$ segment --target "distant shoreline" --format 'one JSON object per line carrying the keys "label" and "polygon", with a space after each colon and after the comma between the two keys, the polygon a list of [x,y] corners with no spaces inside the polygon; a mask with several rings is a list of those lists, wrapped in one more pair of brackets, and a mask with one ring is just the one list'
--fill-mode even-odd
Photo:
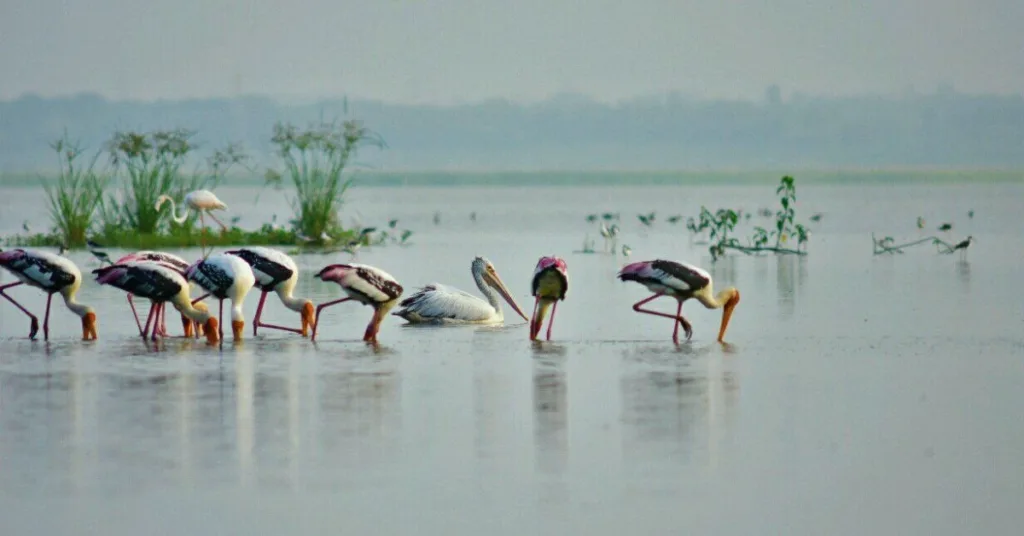
{"label": "distant shoreline", "polygon": [[[812,169],[783,171],[771,170],[718,170],[698,171],[694,170],[612,171],[582,170],[519,171],[446,171],[442,170],[392,171],[361,170],[354,173],[355,185],[361,187],[435,186],[626,186],[683,184],[706,185],[748,184],[777,181],[782,175],[793,175],[800,184],[829,184],[846,185],[866,182],[935,183],[961,183],[974,181],[993,182],[1024,182],[1024,169],[884,169],[836,169],[830,170]],[[56,173],[2,173],[0,177],[0,188],[38,187],[41,181],[56,180]],[[261,187],[264,179],[258,174],[237,174],[228,176],[220,188],[243,187]]]}

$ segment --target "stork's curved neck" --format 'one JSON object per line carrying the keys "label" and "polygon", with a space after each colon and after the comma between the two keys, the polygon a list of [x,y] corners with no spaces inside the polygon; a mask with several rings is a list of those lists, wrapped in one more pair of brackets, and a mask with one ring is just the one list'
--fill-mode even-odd
{"label": "stork's curved neck", "polygon": [[284,305],[291,310],[301,313],[305,305],[309,300],[302,298],[292,296],[293,285],[281,284],[275,291]]}
{"label": "stork's curved neck", "polygon": [[498,292],[485,282],[482,270],[481,271],[474,270],[472,274],[479,290],[483,294],[490,305],[495,309],[497,316],[503,318],[503,312],[500,303]]}
{"label": "stork's curved neck", "polygon": [[187,285],[182,291],[171,300],[176,309],[183,315],[196,322],[205,323],[211,315],[207,312],[199,310],[193,307],[189,293]]}
{"label": "stork's curved neck", "polygon": [[717,295],[713,293],[712,285],[710,282],[709,285],[694,297],[709,309],[717,309],[723,307],[736,293],[737,289],[734,287],[729,287],[721,291]]}
{"label": "stork's curved neck", "polygon": [[68,309],[78,316],[83,317],[89,313],[94,312],[92,308],[86,305],[77,302],[76,296],[77,288],[62,294],[62,296]]}

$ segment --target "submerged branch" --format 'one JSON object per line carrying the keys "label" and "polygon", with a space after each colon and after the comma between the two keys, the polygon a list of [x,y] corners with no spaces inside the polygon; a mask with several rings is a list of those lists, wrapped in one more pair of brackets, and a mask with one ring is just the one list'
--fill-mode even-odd
{"label": "submerged branch", "polygon": [[938,249],[939,253],[948,254],[954,252],[954,246],[937,237],[931,236],[903,244],[895,245],[893,237],[885,237],[878,240],[872,232],[873,250],[873,255],[904,253],[904,249],[927,243],[933,243]]}
{"label": "submerged branch", "polygon": [[719,247],[723,249],[733,249],[748,254],[752,254],[764,252],[769,252],[781,254],[807,255],[807,252],[802,250],[797,250],[780,247],[768,246],[745,246],[737,244],[721,244]]}

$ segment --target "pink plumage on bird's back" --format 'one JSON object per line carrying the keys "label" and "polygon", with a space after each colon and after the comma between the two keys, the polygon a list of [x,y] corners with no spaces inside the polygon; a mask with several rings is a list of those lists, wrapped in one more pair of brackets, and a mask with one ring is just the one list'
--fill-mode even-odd
{"label": "pink plumage on bird's back", "polygon": [[20,249],[11,250],[0,252],[0,263],[5,264],[9,263],[25,255],[25,251]]}
{"label": "pink plumage on bird's back", "polygon": [[115,265],[115,267],[112,267],[106,271],[95,280],[101,284],[106,284],[110,282],[115,281],[123,276],[126,270],[122,267]]}
{"label": "pink plumage on bird's back", "polygon": [[620,270],[619,275],[626,274],[639,274],[649,269],[650,265],[650,261],[640,261],[627,265]]}
{"label": "pink plumage on bird's back", "polygon": [[337,264],[333,265],[329,265],[323,269],[315,276],[325,281],[331,281],[340,282],[353,267],[345,264]]}

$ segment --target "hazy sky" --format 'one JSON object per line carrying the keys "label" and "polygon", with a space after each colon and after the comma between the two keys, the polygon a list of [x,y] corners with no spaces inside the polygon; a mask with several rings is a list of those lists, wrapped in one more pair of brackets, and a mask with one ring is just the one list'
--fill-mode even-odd
{"label": "hazy sky", "polygon": [[168,98],[221,96],[242,93],[302,97],[348,95],[406,102],[454,102],[499,97],[530,101],[563,91],[578,91],[606,101],[673,90],[700,97],[761,97],[767,84],[780,83],[785,95],[794,90],[815,94],[900,93],[911,87],[929,92],[942,83],[966,92],[1024,93],[1024,0],[785,0],[765,1],[693,0],[337,0],[283,1],[167,0],[0,0],[0,98],[9,99],[30,91],[47,95],[93,91],[115,98]]}

